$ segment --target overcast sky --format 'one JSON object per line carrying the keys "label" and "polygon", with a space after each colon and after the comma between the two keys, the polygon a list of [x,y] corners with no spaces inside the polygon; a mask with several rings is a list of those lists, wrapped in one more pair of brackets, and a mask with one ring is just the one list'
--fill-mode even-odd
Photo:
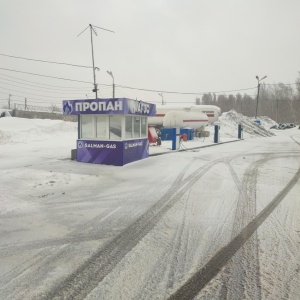
{"label": "overcast sky", "polygon": [[[88,66],[92,66],[91,45],[89,28],[78,37],[76,36],[91,24],[112,30],[116,33],[96,29],[98,34],[93,36],[94,44],[95,66],[101,69],[96,73],[97,83],[110,85],[113,81],[106,71],[112,71],[116,84],[135,88],[196,93],[225,91],[251,88],[257,85],[256,74],[261,78],[266,75],[265,83],[293,83],[299,75],[300,67],[300,16],[300,0],[294,0],[180,0],[88,0],[84,1],[72,0],[1,0],[0,23],[1,54]],[[15,70],[88,82],[84,83],[52,79],[0,69],[0,105],[4,104],[10,92],[12,102],[23,103],[26,96],[29,104],[44,105],[53,103],[60,104],[62,99],[76,99],[93,98],[93,72],[91,68],[82,68],[23,60],[0,55],[0,68]],[[116,97],[127,97],[157,103],[162,102],[158,92],[146,92],[116,87]],[[163,93],[166,102],[192,103],[198,95],[180,95]],[[112,96],[112,86],[99,86],[99,97],[106,98]],[[256,89],[241,92],[256,96]],[[37,83],[52,85],[44,89],[39,88]],[[75,87],[71,92],[66,92],[70,87]]]}

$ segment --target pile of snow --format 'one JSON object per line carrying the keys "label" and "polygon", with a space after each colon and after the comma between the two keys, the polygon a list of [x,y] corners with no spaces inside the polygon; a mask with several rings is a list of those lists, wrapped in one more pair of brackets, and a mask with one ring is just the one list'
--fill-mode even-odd
{"label": "pile of snow", "polygon": [[230,110],[229,112],[225,112],[219,117],[220,131],[220,135],[226,137],[236,137],[237,133],[238,124],[243,124],[243,137],[246,138],[263,137],[276,135],[274,133],[269,131],[271,125],[275,122],[267,117],[263,117],[261,125],[256,124],[251,118],[238,113],[234,110]]}
{"label": "pile of snow", "polygon": [[260,116],[259,119],[261,120],[262,124],[263,127],[268,130],[273,126],[276,125],[274,126],[278,126],[278,123],[275,121],[266,116]]}

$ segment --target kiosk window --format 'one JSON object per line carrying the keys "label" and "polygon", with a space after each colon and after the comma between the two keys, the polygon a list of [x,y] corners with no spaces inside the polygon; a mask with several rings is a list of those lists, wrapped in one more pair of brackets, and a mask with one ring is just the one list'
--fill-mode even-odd
{"label": "kiosk window", "polygon": [[132,116],[125,116],[125,138],[128,139],[133,137],[132,133],[133,129],[132,123],[133,119]]}
{"label": "kiosk window", "polygon": [[89,139],[90,138],[94,138],[94,125],[93,118],[95,118],[91,115],[81,115],[81,138],[85,138]]}
{"label": "kiosk window", "polygon": [[121,127],[122,123],[121,124],[122,116],[120,115],[110,115],[109,118],[109,139],[121,139],[122,133]]}
{"label": "kiosk window", "polygon": [[141,117],[141,137],[147,137],[147,120],[146,122],[147,118],[145,117]]}
{"label": "kiosk window", "polygon": [[134,131],[134,138],[139,138],[140,136],[140,117],[133,117],[134,119],[134,127],[133,125]]}
{"label": "kiosk window", "polygon": [[107,139],[107,116],[105,115],[97,115],[96,118],[96,137],[102,139]]}

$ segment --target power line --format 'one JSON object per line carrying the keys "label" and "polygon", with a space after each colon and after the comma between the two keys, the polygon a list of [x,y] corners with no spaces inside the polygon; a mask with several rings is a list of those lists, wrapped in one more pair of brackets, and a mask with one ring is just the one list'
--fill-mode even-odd
{"label": "power line", "polygon": [[51,96],[36,94],[25,92],[25,93],[18,90],[10,89],[2,87],[0,87],[2,89],[4,89],[10,91],[18,92],[23,93],[27,95],[31,95],[45,97],[50,98],[57,97],[59,96]]}
{"label": "power line", "polygon": [[[30,95],[28,98],[27,94],[20,95],[18,94],[11,94],[10,92],[11,97],[15,97],[24,99],[25,97],[26,96],[27,100],[31,102],[38,103],[47,103],[54,102],[60,104],[62,103],[62,98],[58,97],[52,97],[52,99],[44,99],[32,97]],[[8,94],[8,92],[1,92],[0,90],[0,94]],[[78,99],[82,100],[86,98],[84,97],[78,97]],[[14,100],[10,100],[14,102],[19,101],[14,99],[12,99]],[[7,98],[6,101],[8,100]],[[17,92],[19,92],[18,90]]]}
{"label": "power line", "polygon": [[[19,81],[23,81],[33,83],[40,85],[41,85],[57,88],[63,88],[63,90],[68,89],[74,89],[74,87],[70,87],[62,86],[52,85],[40,83],[34,81],[30,81],[26,80],[16,77],[11,76],[4,74],[0,73],[0,75],[11,78],[19,80]],[[86,89],[91,87],[87,87],[86,88],[82,88],[82,89]]]}
{"label": "power line", "polygon": [[260,100],[264,101],[268,101],[275,102],[280,101],[289,102],[300,101],[300,99],[275,99],[277,98],[272,99],[264,98],[260,98]]}
{"label": "power line", "polygon": [[92,68],[91,66],[87,66],[79,65],[72,64],[59,62],[47,61],[43,60],[35,59],[28,58],[15,56],[4,54],[2,54],[0,53],[1,56],[5,56],[7,57],[21,59],[26,60],[39,62],[48,63],[63,65],[71,66],[75,67],[88,68]]}
{"label": "power line", "polygon": [[116,87],[130,89],[134,90],[138,90],[152,92],[157,92],[173,94],[191,95],[200,95],[209,94],[225,93],[241,91],[248,90],[252,90],[257,88],[257,87],[241,89],[237,90],[224,91],[214,92],[197,92],[199,93],[193,92],[187,92],[169,91],[156,90],[148,89],[138,88],[126,86],[120,85],[116,85]]}
{"label": "power line", "polygon": [[85,83],[89,83],[89,84],[92,82],[81,81],[72,79],[56,77],[52,76],[44,75],[40,74],[32,73],[16,70],[9,69],[3,68],[0,67],[0,69],[7,70],[5,71],[10,71],[20,73],[32,75],[37,76],[50,78],[62,80],[78,82]]}
{"label": "power line", "polygon": [[[257,87],[239,89],[235,90],[220,91],[210,92],[188,92],[168,91],[150,89],[146,89],[142,88],[132,87],[121,85],[116,84],[115,86],[119,88],[120,88],[143,91],[150,92],[154,92],[158,93],[159,92],[169,94],[191,95],[198,95],[211,94],[228,93],[237,92],[256,89]],[[0,68],[1,69],[8,71],[32,75],[37,76],[50,78],[62,80],[72,81],[76,82],[92,84],[91,82],[81,81],[73,79],[57,77],[39,74],[20,71],[19,70],[15,70],[3,68]],[[279,85],[283,83],[278,83],[276,84],[265,84],[268,85]],[[112,85],[106,84],[98,84],[101,85],[106,86],[110,86]],[[298,83],[293,83],[289,84],[282,84],[285,85],[289,85],[296,84]],[[23,79],[18,79],[21,80]],[[29,82],[31,81],[26,81]]]}
{"label": "power line", "polygon": [[[23,95],[13,94],[11,94],[11,97],[16,97],[25,99],[23,98],[25,98],[23,93]],[[35,100],[38,100],[43,102],[47,102],[50,100],[41,100],[40,98],[28,97],[27,98]],[[57,97],[53,97],[53,100],[58,101],[62,101],[58,99],[57,98]],[[8,94],[8,92],[2,92],[0,91],[1,94]]]}
{"label": "power line", "polygon": [[[36,89],[25,87],[18,85],[13,84],[0,81],[0,83],[1,83],[12,86],[20,88],[29,90],[45,92],[45,93],[62,94],[68,94],[70,95],[71,93],[75,94],[84,93],[84,91],[82,90],[78,91],[74,90],[60,92],[56,91],[50,91],[38,89]],[[106,90],[110,89],[110,87],[105,87]],[[1,76],[0,78],[1,80]],[[6,80],[5,78],[4,80]],[[22,84],[21,82],[20,84]],[[85,90],[86,92],[86,89]]]}
{"label": "power line", "polygon": [[39,91],[47,93],[51,93],[58,94],[66,93],[70,94],[71,93],[75,91],[68,91],[70,92],[66,91],[62,92],[55,91],[57,92],[53,91],[55,92],[51,91],[47,91],[39,89],[36,89],[25,87],[22,86],[9,83],[7,83],[0,81],[0,83],[5,84],[11,86],[17,87],[19,88],[31,90],[35,91]]}
{"label": "power line", "polygon": [[[57,91],[63,92],[63,93],[76,91],[77,92],[83,92],[87,90],[89,88],[85,88],[78,90],[80,89],[64,90],[50,88],[39,86],[29,84],[20,82],[7,79],[3,78],[0,75],[0,79],[7,81],[16,83],[21,84],[27,86],[33,87],[37,87],[42,89],[44,90],[38,90],[41,91],[49,92],[46,90],[50,90],[54,93],[59,92]],[[13,85],[10,83],[2,82],[9,85]],[[28,87],[18,86],[19,87],[23,88],[27,88]],[[53,92],[54,89],[57,92]]]}
{"label": "power line", "polygon": [[299,83],[295,82],[293,83],[276,83],[270,84],[272,83],[266,84],[265,83],[261,85],[294,85]]}

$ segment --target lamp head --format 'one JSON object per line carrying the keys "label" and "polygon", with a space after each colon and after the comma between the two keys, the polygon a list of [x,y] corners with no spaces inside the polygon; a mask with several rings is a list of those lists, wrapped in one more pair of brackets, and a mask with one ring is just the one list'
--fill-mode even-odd
{"label": "lamp head", "polygon": [[113,79],[113,75],[111,71],[107,71],[107,72]]}

